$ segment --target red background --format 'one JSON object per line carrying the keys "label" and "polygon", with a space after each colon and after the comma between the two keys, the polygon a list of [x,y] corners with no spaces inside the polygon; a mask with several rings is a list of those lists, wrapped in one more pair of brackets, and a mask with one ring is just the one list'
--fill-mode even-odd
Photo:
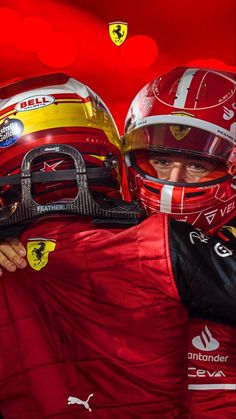
{"label": "red background", "polygon": [[[95,90],[109,106],[117,121],[119,127],[122,132],[124,118],[131,100],[141,87],[156,76],[176,66],[183,65],[195,65],[220,69],[235,70],[236,62],[236,0],[183,0],[179,1],[161,0],[130,1],[120,0],[99,1],[95,0],[2,0],[0,7],[0,85],[10,80],[59,71],[65,72],[77,78]],[[128,34],[127,39],[119,48],[110,40],[107,24],[114,21],[128,22]]]}

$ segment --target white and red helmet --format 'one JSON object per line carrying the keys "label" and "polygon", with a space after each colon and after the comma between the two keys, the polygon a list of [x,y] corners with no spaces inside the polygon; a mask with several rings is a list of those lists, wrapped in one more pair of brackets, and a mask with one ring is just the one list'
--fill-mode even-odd
{"label": "white and red helmet", "polygon": [[[205,231],[212,232],[234,217],[236,213],[236,141],[235,137],[236,125],[236,78],[235,74],[207,69],[199,69],[182,67],[175,69],[147,84],[137,95],[133,101],[126,117],[124,143],[125,162],[127,167],[129,187],[132,199],[140,199],[149,215],[158,211],[170,214],[176,219],[188,222]],[[206,178],[202,179],[200,183],[177,183],[158,179],[157,174],[149,162],[148,154],[153,151],[184,154],[199,158],[208,158],[218,162],[219,168]]]}
{"label": "white and red helmet", "polygon": [[[84,84],[65,74],[49,74],[13,83],[0,88],[0,177],[15,175],[21,172],[21,164],[26,154],[36,147],[47,145],[62,144],[72,146],[82,154],[87,168],[95,170],[96,174],[90,184],[92,190],[113,196],[120,197],[121,171],[121,148],[119,134],[115,123],[107,107],[97,94]],[[73,198],[77,192],[77,186],[74,180],[56,181],[45,184],[39,183],[33,185],[32,195],[35,200],[41,204]],[[32,172],[51,172],[74,169],[73,159],[68,156],[53,152],[49,154],[41,155],[34,160],[32,167]],[[20,199],[21,191],[20,185],[7,184],[0,187],[0,217],[14,212]],[[109,165],[110,175],[106,177],[100,176]]]}

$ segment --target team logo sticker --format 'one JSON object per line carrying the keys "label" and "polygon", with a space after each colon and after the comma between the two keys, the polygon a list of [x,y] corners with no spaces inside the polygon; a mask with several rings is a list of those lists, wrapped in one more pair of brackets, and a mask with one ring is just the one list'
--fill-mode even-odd
{"label": "team logo sticker", "polygon": [[[185,125],[181,125],[174,124],[170,125],[170,130],[174,138],[178,141],[182,140],[184,138],[188,135],[191,130],[191,127]],[[188,117],[193,117],[194,115],[185,112],[183,113],[179,113],[172,112],[173,116]]]}
{"label": "team logo sticker", "polygon": [[55,98],[51,96],[47,95],[39,95],[35,96],[29,97],[16,104],[15,109],[16,111],[21,112],[38,109],[46,106],[50,105],[55,102]]}
{"label": "team logo sticker", "polygon": [[186,137],[190,131],[191,129],[190,127],[182,125],[170,125],[170,130],[172,134],[177,141],[179,141]]}
{"label": "team logo sticker", "polygon": [[55,250],[56,246],[56,244],[55,240],[41,239],[30,239],[27,244],[27,259],[29,263],[29,264],[34,270],[38,271],[45,267],[48,263],[49,253]]}
{"label": "team logo sticker", "polygon": [[24,127],[23,123],[19,120],[15,118],[9,119],[11,118],[6,118],[0,126],[0,148],[8,147],[14,144],[20,137],[23,132],[24,128]]}
{"label": "team logo sticker", "polygon": [[120,46],[125,40],[127,36],[128,32],[128,24],[124,22],[115,21],[117,22],[113,22],[109,23],[109,34],[112,41],[115,45]]}

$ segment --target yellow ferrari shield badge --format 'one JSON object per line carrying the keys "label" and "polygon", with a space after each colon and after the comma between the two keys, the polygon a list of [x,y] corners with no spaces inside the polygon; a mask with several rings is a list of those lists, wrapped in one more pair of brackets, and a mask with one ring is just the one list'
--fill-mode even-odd
{"label": "yellow ferrari shield badge", "polygon": [[[191,127],[183,125],[170,125],[170,130],[172,134],[177,141],[179,141],[186,137],[191,130]],[[183,116],[188,117],[192,116],[191,114],[183,113],[172,113],[176,116]]]}
{"label": "yellow ferrari shield badge", "polygon": [[171,125],[170,128],[170,130],[175,139],[178,141],[182,140],[183,138],[187,136],[191,129],[192,128],[182,125]]}
{"label": "yellow ferrari shield badge", "polygon": [[30,265],[34,270],[38,271],[40,270],[47,265],[48,261],[49,254],[50,252],[55,250],[56,244],[55,240],[50,240],[42,238],[37,238],[35,239],[30,239],[27,244],[27,259]]}
{"label": "yellow ferrari shield badge", "polygon": [[114,44],[118,46],[120,46],[125,40],[127,36],[128,30],[128,24],[124,22],[122,22],[116,21],[118,22],[113,22],[109,23],[109,31],[110,37]]}

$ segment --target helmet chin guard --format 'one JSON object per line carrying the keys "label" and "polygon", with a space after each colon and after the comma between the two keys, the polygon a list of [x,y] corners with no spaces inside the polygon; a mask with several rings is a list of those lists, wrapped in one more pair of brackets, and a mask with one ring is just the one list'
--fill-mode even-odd
{"label": "helmet chin guard", "polygon": [[[31,220],[37,217],[48,214],[78,214],[86,216],[90,216],[102,219],[106,218],[111,219],[128,220],[136,222],[142,217],[142,212],[139,207],[135,204],[119,200],[115,201],[110,198],[104,197],[97,202],[89,190],[88,182],[88,178],[99,176],[100,177],[105,177],[110,175],[110,168],[86,168],[84,160],[80,152],[72,146],[60,144],[54,144],[37,147],[28,152],[22,160],[20,175],[7,176],[0,178],[0,185],[21,184],[21,196],[18,202],[7,208],[0,211],[0,228],[6,228],[12,225]],[[76,180],[78,191],[76,197],[73,199],[62,200],[41,205],[35,201],[32,196],[32,188],[33,182],[48,182],[56,180],[66,180],[65,179]],[[60,154],[65,154],[69,156],[73,159],[75,170],[66,170],[47,173],[37,172],[31,172],[31,168],[33,160],[38,157],[52,152]]]}

